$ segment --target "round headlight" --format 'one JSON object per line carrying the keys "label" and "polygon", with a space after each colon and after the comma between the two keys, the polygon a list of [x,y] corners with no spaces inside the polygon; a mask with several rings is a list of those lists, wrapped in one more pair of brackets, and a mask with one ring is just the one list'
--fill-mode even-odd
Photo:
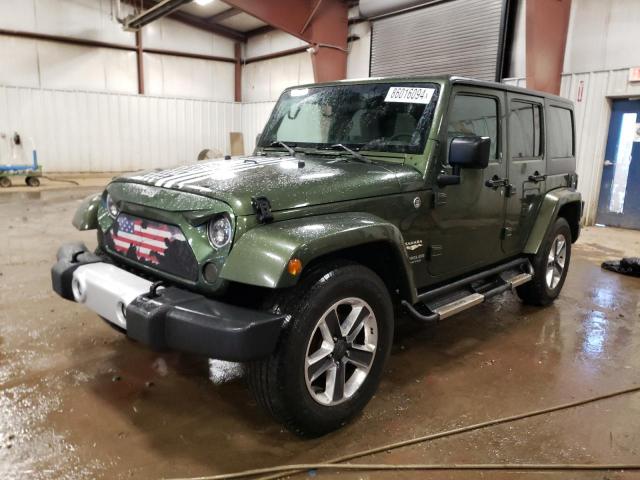
{"label": "round headlight", "polygon": [[117,217],[119,213],[119,209],[116,203],[113,199],[109,193],[107,193],[106,200],[106,207],[108,212],[111,217],[115,218]]}
{"label": "round headlight", "polygon": [[208,225],[208,234],[210,241],[214,247],[221,248],[225,246],[230,242],[232,235],[232,228],[231,223],[227,216],[220,216],[211,220]]}

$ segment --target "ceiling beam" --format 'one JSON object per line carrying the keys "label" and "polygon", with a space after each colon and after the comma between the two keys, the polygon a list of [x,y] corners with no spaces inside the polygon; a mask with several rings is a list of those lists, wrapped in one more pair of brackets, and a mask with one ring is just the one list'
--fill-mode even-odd
{"label": "ceiling beam", "polygon": [[265,25],[260,27],[250,30],[245,33],[247,37],[248,38],[259,35],[271,32],[272,31],[276,30],[273,26],[269,25]]}
{"label": "ceiling beam", "polygon": [[[180,11],[175,11],[167,17],[196,28],[203,30],[238,41],[246,41],[246,35],[243,33],[224,26],[209,22],[208,19],[199,17]],[[143,0],[142,3],[145,9],[153,8],[158,3],[152,0]],[[129,0],[129,3],[135,6],[140,4],[135,0]]]}
{"label": "ceiling beam", "polygon": [[207,18],[207,21],[213,23],[219,23],[227,19],[228,19],[233,17],[243,12],[241,10],[234,7],[211,16]]}
{"label": "ceiling beam", "polygon": [[208,22],[207,19],[202,18],[183,12],[176,12],[169,16],[169,17],[194,27],[204,30],[238,41],[245,41],[247,36],[243,33],[218,24]]}
{"label": "ceiling beam", "polygon": [[154,21],[169,15],[177,10],[184,5],[190,2],[192,0],[162,0],[151,7],[135,15],[127,17],[124,21],[124,26],[125,30],[136,31],[148,24]]}

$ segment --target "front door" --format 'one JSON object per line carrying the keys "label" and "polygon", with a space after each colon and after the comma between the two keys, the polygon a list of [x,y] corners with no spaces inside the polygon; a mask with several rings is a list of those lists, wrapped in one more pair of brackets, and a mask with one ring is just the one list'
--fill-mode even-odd
{"label": "front door", "polygon": [[603,169],[596,223],[611,226],[625,228],[640,229],[640,100],[615,100],[613,104]]}
{"label": "front door", "polygon": [[490,159],[488,167],[482,170],[461,169],[461,184],[444,187],[436,191],[432,216],[434,227],[430,233],[429,250],[429,273],[434,277],[458,275],[498,261],[502,258],[500,239],[504,215],[504,189],[486,186],[487,180],[506,178],[506,163],[503,159],[505,138],[501,119],[505,116],[504,92],[496,90],[462,86],[454,88],[446,120],[446,132],[442,132],[441,173],[451,173],[451,168],[448,164],[448,150],[452,139],[461,136],[476,136],[489,137],[491,141]]}

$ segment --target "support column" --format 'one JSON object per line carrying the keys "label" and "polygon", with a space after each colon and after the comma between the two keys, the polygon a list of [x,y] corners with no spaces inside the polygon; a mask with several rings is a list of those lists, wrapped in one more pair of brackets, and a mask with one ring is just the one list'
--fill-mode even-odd
{"label": "support column", "polygon": [[141,28],[135,32],[136,42],[137,71],[138,77],[138,92],[140,95],[144,95],[145,91],[144,68],[144,64],[142,39],[142,35]]}
{"label": "support column", "polygon": [[260,1],[250,0],[224,0],[227,4],[244,11],[276,28],[284,31],[311,44],[312,48],[312,60],[315,81],[328,81],[344,79],[346,77],[348,25],[348,8],[346,2],[339,0],[264,0]]}
{"label": "support column", "polygon": [[309,41],[313,46],[312,60],[315,82],[323,82],[337,80],[346,78],[347,68],[348,9],[345,1],[317,0],[316,8],[311,14],[307,22],[310,35]]}
{"label": "support column", "polygon": [[527,87],[533,89],[555,94],[559,94],[561,81],[571,5],[571,0],[527,0],[526,5],[526,73]]}
{"label": "support column", "polygon": [[235,80],[235,102],[242,102],[242,72],[241,43],[235,43]]}

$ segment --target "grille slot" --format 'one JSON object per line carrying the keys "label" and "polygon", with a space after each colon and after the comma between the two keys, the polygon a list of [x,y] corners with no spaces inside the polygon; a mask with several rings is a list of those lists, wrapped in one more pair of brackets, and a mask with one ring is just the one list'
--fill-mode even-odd
{"label": "grille slot", "polygon": [[122,212],[104,234],[105,248],[110,254],[121,257],[153,269],[195,282],[198,278],[198,265],[194,254],[180,227],[126,214]]}

